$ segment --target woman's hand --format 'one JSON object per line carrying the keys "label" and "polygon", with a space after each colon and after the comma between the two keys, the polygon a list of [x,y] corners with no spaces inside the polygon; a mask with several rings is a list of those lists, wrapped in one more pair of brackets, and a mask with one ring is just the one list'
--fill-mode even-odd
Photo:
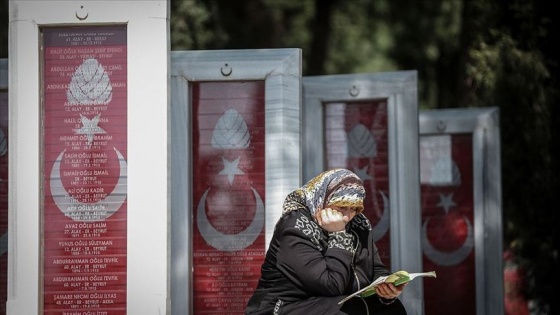
{"label": "woman's hand", "polygon": [[377,293],[379,297],[381,297],[385,299],[394,299],[398,297],[402,292],[404,288],[408,283],[405,283],[398,286],[396,286],[391,283],[380,283],[376,288],[376,293]]}
{"label": "woman's hand", "polygon": [[341,231],[345,230],[345,226],[349,221],[349,217],[344,215],[340,212],[331,208],[327,208],[317,212],[317,216],[316,216],[318,224],[324,229],[329,232],[334,232]]}

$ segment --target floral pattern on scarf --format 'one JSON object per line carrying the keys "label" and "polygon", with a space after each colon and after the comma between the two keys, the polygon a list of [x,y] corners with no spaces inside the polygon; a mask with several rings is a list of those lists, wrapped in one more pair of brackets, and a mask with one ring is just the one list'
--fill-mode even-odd
{"label": "floral pattern on scarf", "polygon": [[295,228],[301,230],[305,235],[309,237],[312,242],[316,245],[319,250],[322,250],[322,247],[320,243],[321,231],[320,227],[313,221],[308,219],[309,218],[302,214],[296,221]]}
{"label": "floral pattern on scarf", "polygon": [[363,200],[365,197],[365,191],[363,187],[361,179],[351,171],[344,169],[333,169],[322,173],[312,179],[303,186],[288,195],[284,203],[282,217],[290,212],[297,209],[306,208],[314,218],[316,213],[330,204],[331,200],[337,205],[346,206],[352,206],[358,208],[363,209]]}
{"label": "floral pattern on scarf", "polygon": [[[345,169],[334,169],[322,173],[288,195],[283,206],[282,218],[295,210],[304,211],[298,217],[294,227],[301,231],[305,235],[316,245],[319,250],[323,250],[321,243],[321,238],[325,237],[323,229],[319,226],[315,220],[316,213],[328,205],[348,206],[363,209],[363,200],[365,196],[365,191],[359,177],[350,171]],[[323,243],[328,248],[338,248],[347,250],[352,252],[355,251],[354,245],[354,238],[350,231],[353,230],[371,230],[371,226],[368,219],[360,212],[348,223],[346,231],[328,233],[328,241],[326,238]]]}

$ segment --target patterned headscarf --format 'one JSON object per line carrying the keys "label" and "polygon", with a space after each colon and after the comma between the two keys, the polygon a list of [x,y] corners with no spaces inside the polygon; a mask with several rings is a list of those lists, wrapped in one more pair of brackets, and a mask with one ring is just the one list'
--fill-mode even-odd
{"label": "patterned headscarf", "polygon": [[312,179],[303,186],[288,195],[284,203],[282,217],[291,211],[302,207],[308,208],[314,218],[317,212],[328,206],[352,207],[357,208],[358,212],[363,211],[363,201],[365,197],[365,191],[361,179],[354,173],[346,169],[333,169],[322,173]]}

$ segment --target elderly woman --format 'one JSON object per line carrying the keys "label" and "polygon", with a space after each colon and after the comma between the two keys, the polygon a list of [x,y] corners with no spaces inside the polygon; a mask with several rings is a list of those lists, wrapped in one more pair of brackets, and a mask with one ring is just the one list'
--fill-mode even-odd
{"label": "elderly woman", "polygon": [[282,216],[277,223],[266,257],[261,269],[261,277],[257,287],[246,308],[246,314],[303,314],[307,315],[320,314],[407,314],[398,298],[405,285],[397,286],[385,283],[378,286],[376,294],[365,298],[355,297],[342,304],[338,304],[343,298],[366,286],[382,275],[387,277],[390,273],[381,261],[373,240],[371,223],[362,213],[365,192],[362,182],[358,176],[346,169],[333,169],[325,172],[312,179],[302,187],[289,194],[285,200]]}

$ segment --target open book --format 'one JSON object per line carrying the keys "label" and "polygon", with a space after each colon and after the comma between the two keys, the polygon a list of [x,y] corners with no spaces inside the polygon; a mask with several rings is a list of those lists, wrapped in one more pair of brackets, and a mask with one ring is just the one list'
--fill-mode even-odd
{"label": "open book", "polygon": [[394,273],[388,276],[382,276],[376,279],[374,282],[360,290],[348,296],[339,302],[338,304],[341,304],[355,296],[366,297],[371,295],[376,294],[375,288],[381,283],[392,283],[396,286],[412,281],[415,277],[436,277],[435,271],[426,272],[420,273],[410,273],[401,270]]}

